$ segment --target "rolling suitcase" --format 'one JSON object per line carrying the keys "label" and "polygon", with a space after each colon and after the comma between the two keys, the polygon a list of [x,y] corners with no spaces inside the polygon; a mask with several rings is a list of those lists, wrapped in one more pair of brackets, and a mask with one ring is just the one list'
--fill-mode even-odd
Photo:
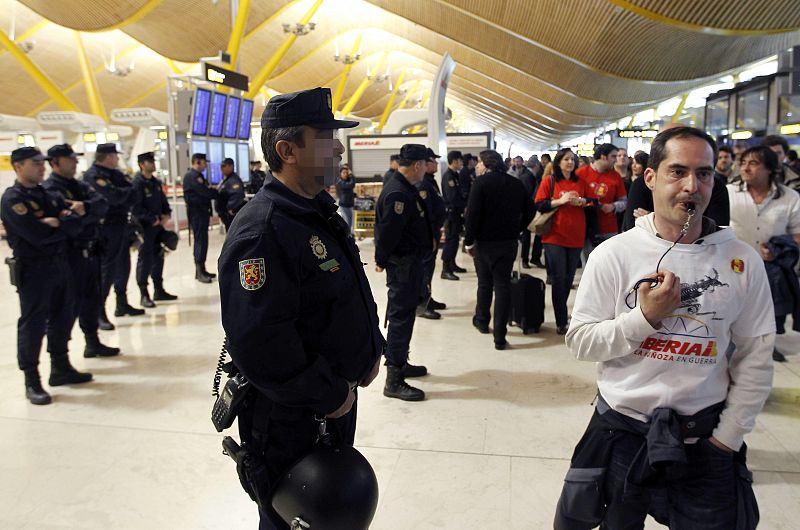
{"label": "rolling suitcase", "polygon": [[510,322],[522,329],[524,334],[538,333],[544,320],[545,294],[545,282],[540,279],[521,272],[521,254],[517,263],[517,270],[512,272],[511,285],[511,303]]}

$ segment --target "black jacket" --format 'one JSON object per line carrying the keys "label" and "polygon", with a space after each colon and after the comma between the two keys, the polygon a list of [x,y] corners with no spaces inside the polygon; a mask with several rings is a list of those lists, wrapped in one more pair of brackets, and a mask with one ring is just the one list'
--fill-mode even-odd
{"label": "black jacket", "polygon": [[339,206],[348,208],[352,208],[354,206],[355,194],[354,190],[355,186],[355,178],[351,175],[349,179],[345,180],[339,178],[336,182],[335,186],[337,194]]}
{"label": "black jacket", "polygon": [[229,211],[237,212],[246,204],[244,186],[239,176],[234,172],[223,180],[219,187],[218,196],[216,200],[216,209],[220,216],[227,216]]}
{"label": "black jacket", "polygon": [[206,209],[211,212],[211,201],[217,197],[217,190],[211,187],[203,174],[191,168],[184,176],[183,181],[183,186],[184,200],[189,208]]}
{"label": "black jacket", "polygon": [[520,180],[508,174],[490,170],[482,177],[476,180],[472,187],[467,208],[465,245],[469,246],[478,241],[503,241],[517,239],[521,231],[526,229],[535,214],[534,203]]}
{"label": "black jacket", "polygon": [[384,173],[384,174],[382,178],[383,185],[385,186],[397,172],[396,170],[390,169]]}
{"label": "black jacket", "polygon": [[229,352],[236,365],[253,385],[272,402],[288,407],[306,408],[324,416],[342,405],[349,391],[348,382],[358,382],[368,374],[384,349],[385,341],[380,332],[377,310],[358,250],[344,222],[337,214],[334,202],[325,191],[311,201],[298,196],[269,174],[264,186],[235,217],[226,238],[218,263],[222,321],[227,336]]}
{"label": "black jacket", "polygon": [[447,209],[459,211],[463,211],[467,204],[467,195],[469,191],[463,189],[460,185],[460,175],[448,167],[442,175],[441,186],[443,198]]}
{"label": "black jacket", "polygon": [[124,224],[128,222],[128,215],[135,198],[131,181],[119,170],[106,168],[95,163],[83,175],[83,181],[107,199],[109,207],[104,220],[105,223]]}
{"label": "black jacket", "polygon": [[[794,270],[800,256],[800,249],[791,235],[783,235],[770,238],[768,245],[769,250],[775,257],[774,261],[765,262],[766,270],[771,291],[776,316],[784,316],[789,314],[793,315],[793,330],[800,331],[800,284]],[[780,334],[786,330],[777,330]]]}
{"label": "black jacket", "polygon": [[443,199],[440,193],[434,174],[426,173],[422,181],[417,184],[419,195],[425,204],[433,229],[434,235],[438,235],[446,219],[446,210]]}
{"label": "black jacket", "polygon": [[162,185],[160,181],[157,177],[153,176],[148,180],[139,172],[134,176],[133,185],[135,196],[135,202],[132,209],[132,214],[135,219],[144,226],[150,226],[162,215],[169,215],[171,211],[167,198],[163,191]]}
{"label": "black jacket", "polygon": [[44,181],[43,186],[47,191],[57,194],[64,200],[83,202],[86,214],[80,217],[82,227],[81,231],[74,239],[81,242],[95,241],[100,238],[100,221],[104,219],[108,211],[108,202],[105,198],[86,183],[73,178],[65,178],[52,172],[48,179]]}
{"label": "black jacket", "polygon": [[417,188],[408,182],[399,171],[384,187],[376,205],[375,240],[375,262],[384,269],[391,256],[402,257],[412,255],[421,257],[433,249],[433,231],[423,201],[419,196]]}

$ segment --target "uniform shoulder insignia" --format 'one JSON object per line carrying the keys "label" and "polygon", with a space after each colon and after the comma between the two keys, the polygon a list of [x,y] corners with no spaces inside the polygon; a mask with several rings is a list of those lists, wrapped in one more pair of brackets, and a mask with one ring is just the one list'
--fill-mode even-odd
{"label": "uniform shoulder insignia", "polygon": [[28,210],[24,203],[20,202],[15,204],[12,207],[13,211],[19,215],[23,215],[27,213],[29,211]]}
{"label": "uniform shoulder insignia", "polygon": [[423,190],[419,191],[419,195],[424,201],[427,197],[427,195],[428,195],[426,190]]}
{"label": "uniform shoulder insignia", "polygon": [[264,258],[243,260],[239,262],[240,281],[241,285],[245,290],[252,291],[261,288],[265,283],[265,263]]}
{"label": "uniform shoulder insignia", "polygon": [[317,235],[312,235],[309,241],[313,254],[319,259],[325,259],[327,256],[327,249],[325,245]]}
{"label": "uniform shoulder insignia", "polygon": [[401,201],[395,201],[394,204],[394,212],[399,215],[403,214],[405,204]]}
{"label": "uniform shoulder insignia", "polygon": [[200,176],[196,178],[196,182],[200,184],[202,184],[204,181],[203,177]]}
{"label": "uniform shoulder insignia", "polygon": [[31,208],[35,210],[39,210],[40,208],[39,204],[36,202],[32,200],[30,200],[28,201]]}
{"label": "uniform shoulder insignia", "polygon": [[238,189],[242,186],[238,184],[235,184],[231,187],[234,189]]}
{"label": "uniform shoulder insignia", "polygon": [[448,179],[448,186],[451,187],[455,187],[456,185],[456,183],[454,179]]}
{"label": "uniform shoulder insignia", "polygon": [[99,178],[95,180],[95,182],[98,186],[103,187],[107,186],[108,182],[105,179]]}

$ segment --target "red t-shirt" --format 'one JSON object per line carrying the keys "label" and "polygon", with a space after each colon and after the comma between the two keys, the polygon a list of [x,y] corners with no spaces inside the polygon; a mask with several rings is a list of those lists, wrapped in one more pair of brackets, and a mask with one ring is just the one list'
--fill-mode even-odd
{"label": "red t-shirt", "polygon": [[[625,198],[627,194],[621,176],[613,169],[604,173],[600,173],[594,170],[591,165],[587,165],[575,171],[578,177],[586,183],[587,198],[595,198],[599,199],[600,204],[612,204],[618,200]],[[619,229],[615,212],[607,213],[603,212],[598,207],[597,211],[598,227],[598,234],[617,233]]]}
{"label": "red t-shirt", "polygon": [[[552,244],[570,248],[583,248],[586,230],[585,221],[585,215],[582,207],[566,204],[557,208],[557,212],[553,217],[552,228],[550,232],[542,237],[542,242],[546,244]],[[586,197],[586,189],[585,184],[582,180],[572,181],[563,179],[555,183],[553,198],[555,199],[570,191],[575,191],[579,197]],[[550,198],[550,189],[552,176],[546,176],[542,181],[535,198],[536,203]]]}

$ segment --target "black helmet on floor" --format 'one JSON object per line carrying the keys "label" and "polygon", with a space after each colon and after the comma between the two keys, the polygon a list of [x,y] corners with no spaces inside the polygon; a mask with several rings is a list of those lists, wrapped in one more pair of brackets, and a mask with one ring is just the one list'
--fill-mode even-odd
{"label": "black helmet on floor", "polygon": [[158,237],[159,241],[158,242],[163,245],[171,251],[175,251],[177,247],[178,243],[179,237],[177,233],[173,231],[165,229],[161,231]]}
{"label": "black helmet on floor", "polygon": [[378,483],[374,471],[364,456],[353,447],[331,447],[321,443],[280,477],[272,498],[272,508],[293,528],[308,528],[312,530],[368,530],[376,510],[378,501]]}

